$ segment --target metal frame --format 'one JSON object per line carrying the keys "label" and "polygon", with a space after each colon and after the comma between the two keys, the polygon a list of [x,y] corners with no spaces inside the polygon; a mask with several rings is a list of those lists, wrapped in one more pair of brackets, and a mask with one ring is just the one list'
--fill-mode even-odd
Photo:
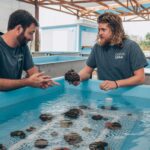
{"label": "metal frame", "polygon": [[[38,9],[38,6],[57,11],[63,12],[68,14],[77,16],[77,18],[81,18],[80,17],[88,19],[93,20],[95,21],[100,13],[98,12],[99,10],[108,11],[112,11],[123,17],[123,21],[146,21],[150,20],[150,6],[146,8],[143,4],[149,3],[150,5],[150,1],[148,0],[104,0],[17,0],[23,2],[24,2],[35,5],[36,7],[34,8]],[[89,4],[92,3],[96,4],[96,6],[92,7],[87,7],[87,4]],[[117,9],[121,7],[125,9],[119,10]]]}
{"label": "metal frame", "polygon": [[[24,2],[31,4],[35,6],[35,16],[38,21],[39,21],[39,7],[43,7],[49,9],[77,16],[77,19],[81,18],[85,18],[91,20],[96,21],[98,16],[101,14],[100,11],[107,12],[112,11],[120,16],[124,22],[143,21],[150,21],[150,0],[103,0],[19,0],[17,1]],[[37,31],[35,37],[35,51],[39,51],[39,31]],[[93,7],[88,7],[87,4],[95,4],[95,6]],[[145,7],[145,4],[148,4],[148,7]]]}

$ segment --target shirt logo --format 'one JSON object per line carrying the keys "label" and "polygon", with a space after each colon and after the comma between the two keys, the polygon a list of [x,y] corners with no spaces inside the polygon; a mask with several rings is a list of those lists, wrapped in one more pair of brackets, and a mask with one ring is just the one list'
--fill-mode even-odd
{"label": "shirt logo", "polygon": [[18,62],[21,62],[23,59],[23,55],[21,53],[18,57]]}
{"label": "shirt logo", "polygon": [[123,59],[125,55],[125,53],[123,52],[121,53],[115,53],[115,59]]}

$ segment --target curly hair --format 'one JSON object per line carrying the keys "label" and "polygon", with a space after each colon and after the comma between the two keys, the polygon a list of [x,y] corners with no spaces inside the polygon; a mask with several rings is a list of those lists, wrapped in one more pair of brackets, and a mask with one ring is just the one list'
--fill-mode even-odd
{"label": "curly hair", "polygon": [[[112,13],[105,13],[101,15],[100,15],[97,20],[98,25],[100,23],[107,23],[111,30],[113,35],[111,42],[112,44],[120,46],[122,45],[123,40],[127,38],[127,34],[126,36],[123,28],[123,27],[121,18],[117,15]],[[98,35],[97,40],[98,42],[100,39]]]}

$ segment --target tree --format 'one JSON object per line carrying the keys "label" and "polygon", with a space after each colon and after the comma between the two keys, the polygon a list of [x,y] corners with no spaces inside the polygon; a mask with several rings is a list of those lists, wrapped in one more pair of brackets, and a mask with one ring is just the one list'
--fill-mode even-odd
{"label": "tree", "polygon": [[150,33],[147,33],[145,37],[146,39],[146,40],[150,41]]}

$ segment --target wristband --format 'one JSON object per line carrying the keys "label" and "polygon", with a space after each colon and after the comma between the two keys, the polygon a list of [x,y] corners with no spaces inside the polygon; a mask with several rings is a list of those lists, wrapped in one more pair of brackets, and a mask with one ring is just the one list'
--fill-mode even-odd
{"label": "wristband", "polygon": [[116,81],[114,81],[116,85],[116,88],[118,88],[118,85]]}

